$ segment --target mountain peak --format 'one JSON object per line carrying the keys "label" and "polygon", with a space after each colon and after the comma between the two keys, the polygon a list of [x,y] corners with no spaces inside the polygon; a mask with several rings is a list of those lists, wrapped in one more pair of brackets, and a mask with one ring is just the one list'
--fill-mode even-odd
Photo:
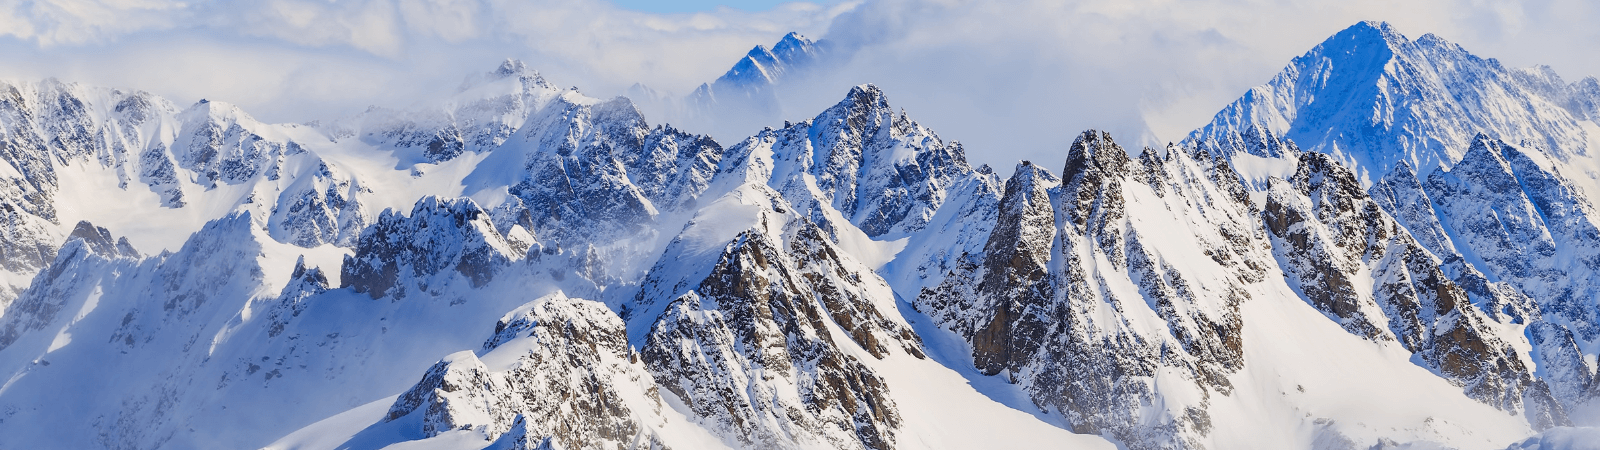
{"label": "mountain peak", "polygon": [[517,59],[509,58],[503,62],[495,72],[498,75],[504,76],[519,75],[530,72],[525,63]]}
{"label": "mountain peak", "polygon": [[1362,56],[1371,56],[1374,60],[1386,61],[1400,48],[1410,41],[1386,22],[1363,21],[1344,29],[1325,40],[1305,56],[1318,56],[1335,60],[1351,60],[1368,59]]}
{"label": "mountain peak", "polygon": [[1020,183],[1031,188],[1034,184],[1042,182],[1048,184],[1057,184],[1061,181],[1054,176],[1049,170],[1028,160],[1024,160],[1019,162],[1015,168],[1012,176],[1007,182],[1008,187],[1009,185]]}
{"label": "mountain peak", "polygon": [[210,121],[231,122],[253,122],[254,118],[237,106],[227,102],[204,99],[200,99],[179,115],[196,119],[200,116],[208,117]]}
{"label": "mountain peak", "polygon": [[788,65],[792,65],[808,57],[814,53],[815,42],[814,42],[795,32],[791,32],[786,35],[776,44],[772,47],[771,52],[781,61]]}
{"label": "mountain peak", "polygon": [[717,84],[730,84],[734,86],[747,87],[769,85],[779,82],[783,75],[810,62],[818,53],[816,43],[795,32],[790,32],[771,47],[756,45],[727,72],[714,83]]}
{"label": "mountain peak", "polygon": [[1493,179],[1500,180],[1502,185],[1508,185],[1515,182],[1512,168],[1504,156],[1508,146],[1500,140],[1492,138],[1480,132],[1472,139],[1472,143],[1462,158],[1460,162],[1450,169],[1450,174],[1462,177],[1490,177],[1484,179]]}
{"label": "mountain peak", "polygon": [[854,99],[858,103],[869,102],[881,104],[885,107],[888,105],[886,96],[881,89],[870,83],[853,86],[847,95],[847,99]]}
{"label": "mountain peak", "polygon": [[819,122],[825,116],[848,117],[862,115],[876,116],[886,112],[892,113],[892,109],[884,92],[873,84],[863,84],[852,87],[845,97],[818,117]]}
{"label": "mountain peak", "polygon": [[550,87],[536,70],[529,68],[523,61],[513,58],[507,58],[493,71],[485,73],[480,73],[467,76],[457,90],[463,92],[498,81],[513,78],[520,79],[525,89],[532,87]]}
{"label": "mountain peak", "polygon": [[1376,21],[1368,20],[1359,22],[1355,24],[1336,35],[1336,37],[1348,33],[1352,36],[1360,36],[1364,38],[1376,38],[1391,43],[1403,43],[1409,40],[1390,24],[1384,21]]}
{"label": "mountain peak", "polygon": [[1251,90],[1215,116],[1213,122],[1190,136],[1199,139],[1226,139],[1231,133],[1246,134],[1258,127],[1272,135],[1293,141],[1308,151],[1330,153],[1349,166],[1365,184],[1392,169],[1397,160],[1406,160],[1419,174],[1457,164],[1480,130],[1506,142],[1529,143],[1560,162],[1583,155],[1590,142],[1580,122],[1599,110],[1600,95],[1587,94],[1582,85],[1568,85],[1551,71],[1540,69],[1507,69],[1497,60],[1474,55],[1462,47],[1433,34],[1411,41],[1387,23],[1368,21],[1345,28],[1295,60],[1270,81]]}

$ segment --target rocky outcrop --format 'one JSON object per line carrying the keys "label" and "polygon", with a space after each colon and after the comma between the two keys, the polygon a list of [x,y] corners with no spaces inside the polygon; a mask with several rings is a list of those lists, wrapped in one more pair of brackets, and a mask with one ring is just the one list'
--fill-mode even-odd
{"label": "rocky outcrop", "polygon": [[[1373,340],[1395,340],[1419,357],[1423,364],[1462,388],[1470,397],[1515,414],[1527,413],[1531,423],[1567,424],[1564,408],[1552,402],[1524,400],[1530,396],[1541,399],[1549,396],[1533,376],[1531,364],[1510,344],[1521,336],[1502,336],[1494,320],[1474,305],[1467,292],[1447,275],[1436,258],[1362,190],[1354,174],[1323,153],[1302,154],[1297,171],[1288,181],[1272,180],[1262,217],[1273,238],[1274,251],[1282,263],[1286,278],[1311,304],[1352,333]],[[1404,196],[1403,186],[1383,185],[1383,192]],[[1430,234],[1426,228],[1417,230],[1432,239],[1448,239],[1442,234]]]}
{"label": "rocky outcrop", "polygon": [[55,260],[35,277],[29,288],[23,291],[17,300],[5,306],[4,314],[0,314],[0,351],[9,347],[26,333],[41,330],[59,322],[61,313],[95,288],[97,279],[80,279],[80,273],[91,273],[102,267],[110,265],[134,265],[143,257],[122,237],[113,243],[113,237],[107,229],[81,221],[55,256]]}
{"label": "rocky outcrop", "polygon": [[[942,295],[928,297],[919,307],[950,329],[964,336],[971,336],[976,367],[990,376],[1008,370],[1015,372],[1028,363],[1046,340],[1044,333],[1053,321],[1044,316],[1054,295],[1054,286],[1049,276],[1049,264],[1056,231],[1055,215],[1049,191],[1059,186],[1060,180],[1044,169],[1025,161],[1018,165],[1013,175],[1005,184],[1005,193],[998,206],[999,216],[983,250],[982,271],[977,271],[978,266],[954,271],[961,280],[947,280]],[[993,311],[993,315],[968,316],[968,311]],[[981,279],[964,279],[979,275]]]}
{"label": "rocky outcrop", "polygon": [[694,200],[707,188],[723,151],[713,140],[667,127],[649,127],[633,104],[624,97],[597,103],[574,96],[560,98],[528,119],[502,151],[522,155],[517,163],[527,173],[508,188],[531,213],[532,231],[553,244],[568,247],[590,244],[600,245],[638,236],[650,229],[658,214],[694,206]]}
{"label": "rocky outcrop", "polygon": [[362,186],[353,176],[319,160],[315,170],[308,174],[296,178],[290,186],[284,189],[272,207],[267,226],[274,239],[303,247],[315,247],[326,243],[342,247],[354,247],[361,233],[366,227],[370,218],[360,200],[361,196],[371,194],[371,190]]}
{"label": "rocky outcrop", "polygon": [[288,282],[282,290],[278,298],[269,311],[267,321],[268,337],[276,337],[284,331],[287,324],[302,313],[309,305],[310,299],[329,290],[330,286],[326,275],[317,267],[307,267],[304,255],[298,259]]}
{"label": "rocky outcrop", "polygon": [[557,295],[536,300],[501,319],[479,355],[467,350],[448,356],[429,369],[420,382],[396,399],[384,421],[401,423],[428,438],[455,430],[476,430],[501,449],[558,448],[604,448],[663,449],[658,435],[663,404],[653,381],[628,346],[622,320],[600,303]]}
{"label": "rocky outcrop", "polygon": [[[836,448],[890,449],[895,445],[894,431],[900,424],[899,414],[883,380],[855,357],[841,350],[834,332],[843,329],[873,354],[889,351],[885,344],[914,345],[916,337],[903,328],[896,341],[880,342],[870,315],[857,321],[850,310],[838,311],[818,303],[836,286],[811,282],[828,273],[797,274],[779,245],[760,233],[746,232],[728,247],[712,272],[695,290],[676,298],[656,320],[641,352],[643,360],[668,391],[682,399],[704,424],[745,447],[784,448],[821,444]],[[860,303],[853,305],[861,312],[881,314]],[[862,301],[848,297],[829,299],[834,302]]]}
{"label": "rocky outcrop", "polygon": [[508,262],[522,259],[536,242],[519,226],[513,226],[505,236],[498,232],[486,212],[470,199],[449,200],[428,197],[418,201],[408,217],[387,209],[372,226],[363,231],[353,256],[346,256],[341,271],[341,287],[350,287],[375,299],[387,297],[399,301],[414,292],[436,292],[458,275],[475,287],[487,284]]}
{"label": "rocky outcrop", "polygon": [[622,306],[643,361],[662,386],[694,412],[695,421],[736,446],[768,448],[894,448],[901,417],[886,383],[867,361],[874,359],[924,357],[919,338],[895,311],[893,291],[870,268],[855,260],[800,210],[764,184],[746,184],[706,205],[664,252],[635,295]]}
{"label": "rocky outcrop", "polygon": [[1595,238],[1599,236],[1592,204],[1558,173],[1543,169],[1518,148],[1480,135],[1460,163],[1448,171],[1438,170],[1428,176],[1426,187],[1444,226],[1451,231],[1456,246],[1479,260],[1482,268],[1537,300],[1541,314],[1573,328],[1578,338],[1587,342],[1600,338],[1594,299],[1600,288],[1592,282],[1600,268],[1600,247]]}
{"label": "rocky outcrop", "polygon": [[[930,130],[890,107],[886,95],[872,84],[854,87],[842,101],[810,120],[788,124],[779,130],[767,129],[729,149],[727,159],[734,163],[729,167],[745,167],[752,158],[767,161],[756,178],[782,193],[786,199],[804,210],[817,209],[811,203],[826,205],[874,239],[894,239],[923,230],[951,194],[950,187],[973,172],[959,143],[944,141]],[[825,226],[826,219],[816,214],[810,219]]]}
{"label": "rocky outcrop", "polygon": [[[1272,262],[1242,183],[1226,162],[1203,152],[1191,155],[1173,146],[1163,153],[1150,149],[1133,159],[1105,133],[1089,130],[1073,143],[1060,185],[1044,170],[1025,163],[1007,183],[997,222],[979,263],[958,267],[939,286],[922,291],[916,307],[972,343],[974,363],[985,373],[1004,374],[1024,389],[1040,409],[1060,411],[1075,432],[1108,434],[1135,448],[1193,448],[1212,427],[1204,398],[1233,390],[1226,376],[1243,366],[1238,305],[1247,299],[1245,285],[1263,280]],[[1159,389],[1180,389],[1198,401],[1156,409],[1145,406],[1176,394]],[[1162,238],[1163,228],[1196,230],[1195,236],[1180,243]],[[1181,373],[1184,385],[1157,388],[1156,373]]]}

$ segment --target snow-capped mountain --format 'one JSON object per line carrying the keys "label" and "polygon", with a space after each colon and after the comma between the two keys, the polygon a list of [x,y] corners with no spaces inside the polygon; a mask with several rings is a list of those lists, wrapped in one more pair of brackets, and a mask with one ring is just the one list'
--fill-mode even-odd
{"label": "snow-capped mountain", "polygon": [[777,99],[771,88],[785,79],[793,76],[792,72],[806,70],[827,48],[827,41],[815,42],[791,31],[770,48],[762,45],[756,46],[723,75],[711,83],[703,84],[690,95],[690,100],[696,107],[708,110],[722,107],[724,103],[746,106],[762,112],[776,113]]}
{"label": "snow-capped mountain", "polygon": [[[1311,216],[1301,211],[1272,212],[1294,204],[1266,179],[1283,177],[1317,203],[1336,199],[1337,210],[1362,210],[1365,218],[1350,231],[1284,228],[1296,246],[1350,252],[1364,239],[1369,253],[1378,239],[1404,240],[1404,255],[1416,255],[1421,247],[1438,268],[1418,272],[1422,255],[1406,257],[1409,275],[1379,284],[1412,279],[1413,291],[1447,293],[1421,280],[1444,278],[1463,291],[1453,302],[1480,339],[1449,333],[1458,349],[1493,357],[1496,374],[1434,364],[1435,369],[1467,386],[1471,395],[1509,410],[1559,403],[1548,415],[1553,425],[1565,423],[1562,412],[1590,416],[1594,365],[1582,356],[1595,344],[1594,236],[1598,235],[1594,218],[1596,125],[1593,107],[1594,77],[1569,85],[1548,68],[1509,69],[1430,34],[1411,41],[1386,24],[1366,22],[1348,28],[1294,61],[1268,84],[1252,89],[1185,142],[1231,157],[1265,191],[1269,225]],[[1394,288],[1374,291],[1378,307],[1353,303],[1323,307],[1356,334],[1383,335],[1382,322],[1418,323],[1409,314],[1382,303]],[[1289,275],[1309,281],[1304,293],[1313,299],[1355,298],[1368,284],[1327,278],[1341,258],[1331,256],[1310,266],[1290,269]],[[1295,181],[1306,175],[1308,161],[1319,167],[1348,166],[1348,178]],[[1379,253],[1345,259],[1369,265],[1389,261]],[[1341,185],[1344,193],[1313,193],[1312,188],[1329,189],[1329,184]],[[1315,238],[1331,231],[1335,237],[1320,245]],[[1382,309],[1388,320],[1368,320]],[[1523,389],[1524,400],[1506,395]],[[1301,149],[1325,153],[1334,160],[1305,152]],[[1367,189],[1374,204],[1363,201]]]}
{"label": "snow-capped mountain", "polygon": [[[953,448],[1529,448],[1581,438],[1596,423],[1599,238],[1585,173],[1598,89],[1592,78],[1569,86],[1547,71],[1508,70],[1430,35],[1410,42],[1386,24],[1362,23],[1340,33],[1222,112],[1180,145],[1130,151],[1099,130],[1066,136],[1059,161],[1022,161],[1008,179],[966,162],[966,150],[891,106],[889,93],[863,84],[811,119],[773,124],[742,140],[719,140],[647,119],[630,98],[598,99],[552,85],[517,60],[466,79],[447,101],[299,125],[264,124],[220,101],[181,108],[153,95],[57,82],[9,83],[0,110],[7,224],[0,241],[8,290],[0,326],[0,448],[809,448],[882,449]],[[705,91],[717,109],[730,92],[759,93],[822,55],[826,47],[792,34],[771,49],[759,47]]]}
{"label": "snow-capped mountain", "polygon": [[793,114],[792,108],[786,109],[784,105],[787,86],[819,72],[839,55],[828,40],[815,41],[791,31],[771,46],[757,45],[714,81],[702,84],[686,95],[660,92],[638,83],[628,89],[627,96],[640,104],[640,108],[668,118],[686,128],[702,130],[727,142],[731,142],[786,119],[785,114]]}
{"label": "snow-capped mountain", "polygon": [[[1425,175],[1437,167],[1449,168],[1461,160],[1479,133],[1517,145],[1535,147],[1559,162],[1587,158],[1600,137],[1595,126],[1596,80],[1592,77],[1569,84],[1548,67],[1523,69],[1503,67],[1498,60],[1476,56],[1460,46],[1430,33],[1411,41],[1387,23],[1363,22],[1343,30],[1293,61],[1268,83],[1251,89],[1216,115],[1212,122],[1189,135],[1189,142],[1238,143],[1220,148],[1237,148],[1252,155],[1274,157],[1282,154],[1283,140],[1293,141],[1299,148],[1332,154],[1368,187],[1402,161]],[[1597,170],[1586,164],[1588,173]]]}

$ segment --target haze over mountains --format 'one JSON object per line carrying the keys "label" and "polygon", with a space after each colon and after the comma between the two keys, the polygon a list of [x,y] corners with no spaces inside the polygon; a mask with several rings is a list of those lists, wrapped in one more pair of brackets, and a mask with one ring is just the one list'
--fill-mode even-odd
{"label": "haze over mountains", "polygon": [[[1008,173],[968,162],[974,150],[921,124],[876,85],[857,86],[809,119],[775,117],[771,87],[813,69],[830,47],[795,34],[751,54],[687,98],[639,99],[681,109],[694,125],[651,123],[630,98],[596,99],[551,82],[517,60],[469,77],[441,104],[297,124],[266,124],[221,101],[182,106],[143,92],[57,81],[7,82],[0,91],[0,210],[0,282],[0,448],[909,448],[1569,448],[1600,426],[1596,356],[1600,349],[1600,232],[1592,199],[1600,193],[1600,81],[1565,81],[1548,68],[1510,69],[1431,34],[1411,39],[1385,23],[1360,22],[1327,39],[1175,145],[1134,150],[1103,131],[1027,127],[1062,142],[1057,160],[1020,162]],[[768,127],[740,140],[712,139],[706,128],[747,121]]]}

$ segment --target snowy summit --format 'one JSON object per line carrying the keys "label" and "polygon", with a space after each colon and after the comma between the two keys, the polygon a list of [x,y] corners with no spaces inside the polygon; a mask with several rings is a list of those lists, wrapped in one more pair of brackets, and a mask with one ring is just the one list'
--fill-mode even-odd
{"label": "snowy summit", "polygon": [[752,51],[680,102],[693,123],[754,131],[738,137],[651,121],[634,98],[599,98],[556,85],[518,59],[441,88],[442,100],[298,124],[271,124],[221,100],[182,105],[149,93],[48,79],[0,83],[0,87],[0,449],[394,449],[699,448],[870,449],[1029,448],[1115,449],[1356,448],[1594,449],[1600,417],[1600,189],[1600,85],[1593,77],[1569,84],[1548,67],[1512,69],[1431,34],[1411,39],[1387,23],[1361,21],[1311,49],[1174,145],[1137,149],[1107,132],[1018,127],[1060,141],[1055,159],[1019,161],[1008,175],[968,161],[970,149],[890,101],[904,94],[867,83],[839,90],[813,116],[777,120],[780,85],[814,80],[847,52],[794,33]]}

